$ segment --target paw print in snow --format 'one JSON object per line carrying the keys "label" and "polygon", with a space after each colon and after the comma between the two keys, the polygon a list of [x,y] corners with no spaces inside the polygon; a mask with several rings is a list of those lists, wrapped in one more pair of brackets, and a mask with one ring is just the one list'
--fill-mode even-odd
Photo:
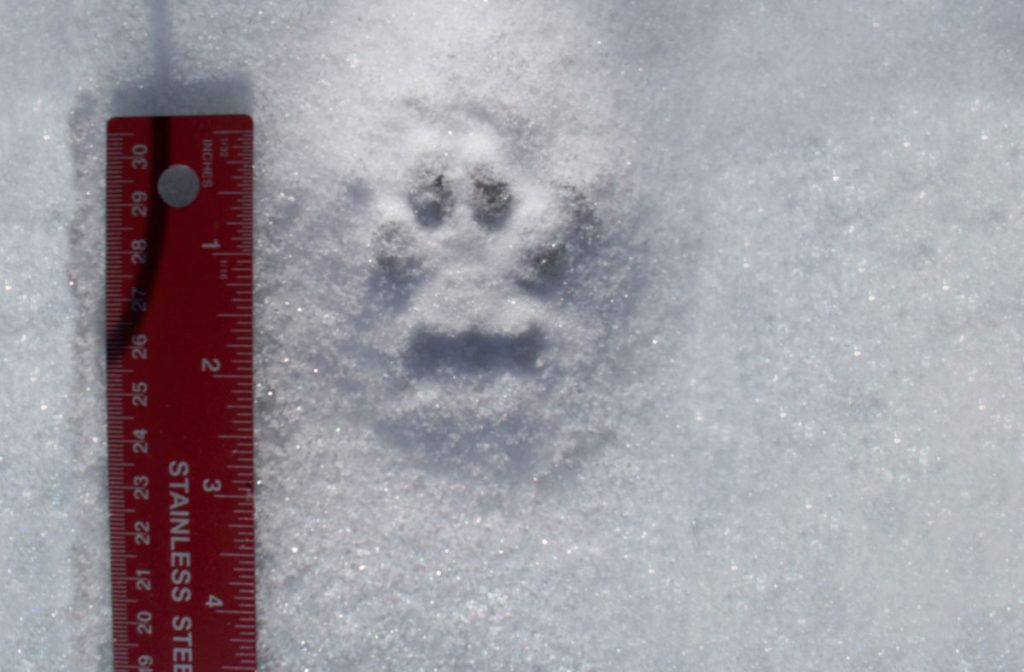
{"label": "paw print in snow", "polygon": [[549,322],[556,321],[557,304],[571,297],[573,287],[569,277],[596,239],[598,223],[591,206],[578,189],[561,187],[548,194],[554,201],[535,214],[543,225],[531,227],[513,219],[519,204],[513,185],[489,165],[465,169],[432,167],[418,170],[406,198],[412,216],[404,221],[389,221],[378,229],[373,244],[378,286],[389,296],[401,299],[407,336],[402,360],[412,374],[514,371],[535,372],[550,362],[542,356],[548,339]]}
{"label": "paw print in snow", "polygon": [[507,156],[500,141],[481,148],[470,131],[463,140],[441,141],[414,160],[412,168],[377,193],[376,213],[368,238],[370,265],[366,339],[382,368],[380,382],[392,403],[374,410],[376,430],[386,441],[425,455],[497,462],[499,469],[514,466],[530,471],[574,451],[600,423],[585,415],[602,404],[594,400],[591,381],[607,361],[608,337],[616,328],[615,298],[621,295],[622,267],[611,268],[612,237],[587,189],[538,179],[533,165]]}

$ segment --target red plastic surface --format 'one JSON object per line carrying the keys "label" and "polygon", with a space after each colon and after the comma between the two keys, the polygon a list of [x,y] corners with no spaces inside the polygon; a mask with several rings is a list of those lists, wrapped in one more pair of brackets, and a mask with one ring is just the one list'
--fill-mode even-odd
{"label": "red plastic surface", "polygon": [[[107,209],[107,300],[106,304],[110,508],[114,671],[170,672],[255,671],[256,643],[253,474],[252,287],[252,121],[245,116],[114,118],[108,125]],[[162,170],[175,163],[190,166],[201,179],[197,200],[180,209],[164,205],[156,189]]]}

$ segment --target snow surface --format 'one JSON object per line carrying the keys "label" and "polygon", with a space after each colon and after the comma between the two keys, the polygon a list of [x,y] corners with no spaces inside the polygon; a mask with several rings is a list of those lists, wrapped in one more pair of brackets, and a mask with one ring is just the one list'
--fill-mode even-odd
{"label": "snow surface", "polygon": [[[1023,356],[1024,12],[1017,1],[921,0],[838,2],[520,0],[233,3],[9,0],[0,4],[0,176],[5,206],[0,214],[0,668],[17,671],[110,669],[102,340],[104,121],[120,114],[250,112],[257,128],[259,593],[262,670],[1019,670],[1024,668],[1024,363]],[[489,207],[479,184],[504,184]]]}

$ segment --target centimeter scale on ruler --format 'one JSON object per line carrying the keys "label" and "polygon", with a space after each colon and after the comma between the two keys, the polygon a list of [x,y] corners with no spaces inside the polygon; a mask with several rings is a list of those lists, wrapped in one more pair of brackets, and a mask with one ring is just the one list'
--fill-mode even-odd
{"label": "centimeter scale on ruler", "polygon": [[167,672],[255,671],[256,645],[253,473],[252,179],[253,137],[250,117],[218,116],[115,118],[108,123],[106,302],[110,524],[113,613],[113,659],[115,672]]}

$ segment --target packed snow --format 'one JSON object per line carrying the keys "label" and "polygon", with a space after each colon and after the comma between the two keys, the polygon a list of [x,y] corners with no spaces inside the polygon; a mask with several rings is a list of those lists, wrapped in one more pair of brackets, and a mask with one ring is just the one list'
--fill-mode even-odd
{"label": "packed snow", "polygon": [[104,131],[109,116],[233,112],[252,114],[256,127],[258,593],[260,669],[288,671],[1020,670],[1024,664],[1024,312],[1024,123],[1024,12],[1006,0],[868,0],[864,2],[430,0],[359,2],[37,2],[0,4],[0,177],[5,205],[0,214],[0,668],[17,672],[111,669],[103,340]]}

